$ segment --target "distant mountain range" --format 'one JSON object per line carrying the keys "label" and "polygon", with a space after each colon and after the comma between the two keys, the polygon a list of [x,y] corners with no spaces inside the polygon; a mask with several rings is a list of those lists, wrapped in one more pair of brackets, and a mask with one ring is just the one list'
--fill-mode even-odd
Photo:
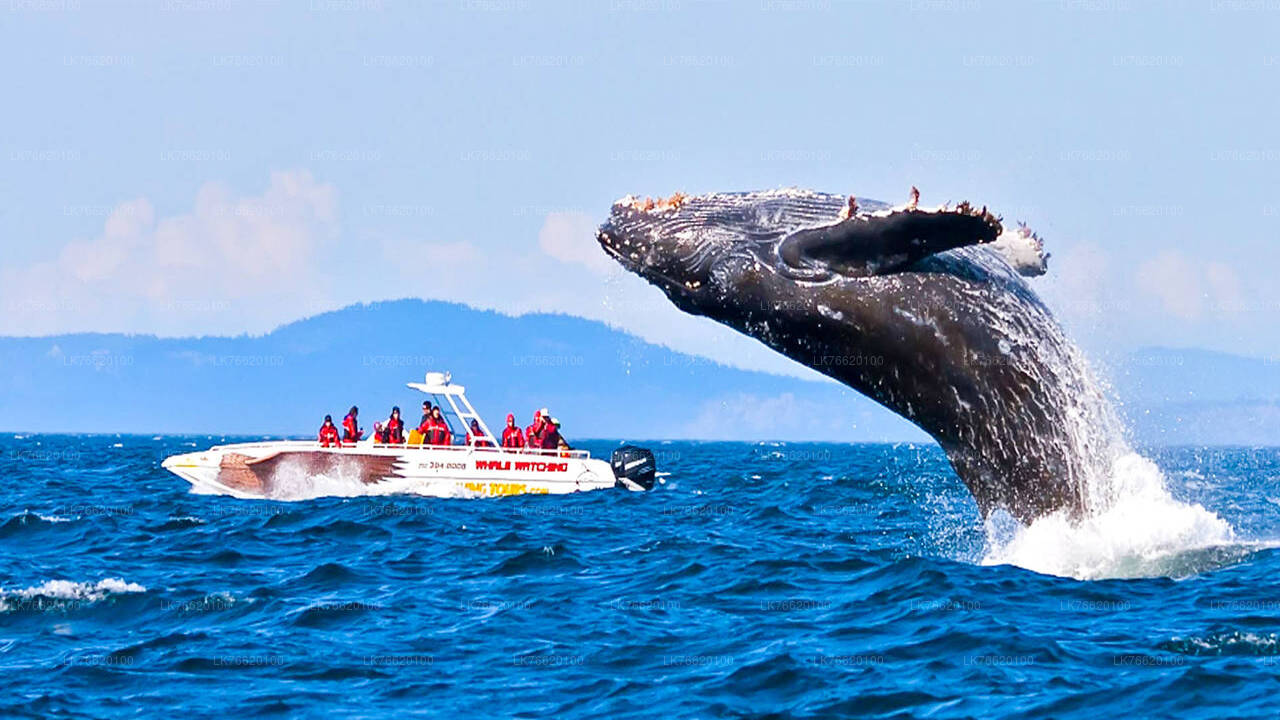
{"label": "distant mountain range", "polygon": [[546,406],[561,420],[566,437],[861,440],[928,439],[913,426],[843,386],[734,369],[648,343],[595,321],[560,315],[528,315],[517,318],[449,303],[406,300],[354,306],[292,323],[261,337],[163,338],[106,334],[0,339],[0,427],[16,431],[311,435],[327,412],[338,420],[355,403],[367,430],[396,404],[415,426],[424,396],[404,386],[432,370],[450,371],[491,426],[501,426],[507,412],[514,412],[523,427],[537,408]]}
{"label": "distant mountain range", "polygon": [[1149,348],[1131,354],[1118,366],[1111,368],[1111,377],[1124,414],[1137,441],[1144,444],[1161,445],[1201,444],[1206,445],[1280,445],[1280,357],[1254,358],[1196,349]]}
{"label": "distant mountain range", "polygon": [[[450,371],[491,425],[499,427],[508,411],[527,425],[535,408],[547,406],[560,418],[568,438],[666,438],[864,441],[928,440],[916,427],[842,385],[740,370],[650,344],[598,322],[560,315],[508,316],[449,303],[405,300],[353,306],[296,322],[259,337],[159,338],[139,335],[85,334],[30,338],[0,338],[0,427],[17,432],[107,432],[311,435],[327,412],[339,419],[351,404],[359,405],[367,429],[397,404],[411,424],[417,422],[422,395],[403,387],[431,370]],[[1157,444],[1280,444],[1280,363],[1196,350],[1160,350],[1139,351],[1110,373],[1138,441]]]}

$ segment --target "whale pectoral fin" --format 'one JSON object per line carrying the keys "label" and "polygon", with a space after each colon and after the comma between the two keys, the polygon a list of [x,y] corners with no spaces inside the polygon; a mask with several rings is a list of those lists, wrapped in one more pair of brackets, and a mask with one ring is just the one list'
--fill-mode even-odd
{"label": "whale pectoral fin", "polygon": [[777,250],[783,261],[793,268],[825,267],[845,275],[857,277],[896,272],[927,256],[960,247],[992,242],[1001,234],[1000,220],[985,210],[975,210],[966,203],[955,208],[931,211],[908,208],[873,214],[855,214],[835,224],[796,231],[781,241]]}

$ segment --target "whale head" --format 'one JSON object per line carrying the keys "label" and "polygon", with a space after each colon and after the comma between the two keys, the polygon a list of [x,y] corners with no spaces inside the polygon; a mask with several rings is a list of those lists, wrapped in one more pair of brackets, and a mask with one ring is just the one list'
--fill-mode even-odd
{"label": "whale head", "polygon": [[[963,203],[953,208],[920,209],[915,201],[899,207],[841,196],[788,189],[746,193],[719,193],[700,196],[675,195],[662,201],[625,197],[614,204],[609,218],[596,235],[601,247],[626,268],[658,287],[682,310],[724,321],[726,309],[740,316],[774,311],[789,285],[848,283],[906,270],[925,257],[959,247],[993,242],[1002,234],[1000,220],[990,213]],[[855,282],[849,289],[855,294],[860,290]]]}

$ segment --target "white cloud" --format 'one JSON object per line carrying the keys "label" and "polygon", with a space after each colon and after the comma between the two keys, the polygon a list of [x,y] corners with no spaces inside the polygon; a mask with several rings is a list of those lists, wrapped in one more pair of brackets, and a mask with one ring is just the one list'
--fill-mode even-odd
{"label": "white cloud", "polygon": [[[557,312],[601,321],[667,347],[737,367],[817,379],[822,376],[715,322],[681,313],[655,288],[610,260],[595,242],[596,219],[576,209],[545,213],[537,230],[537,243],[513,243],[497,251],[491,238],[405,237],[370,240],[366,226],[351,227],[340,237],[337,191],[304,171],[275,172],[261,193],[242,194],[213,181],[198,188],[189,211],[163,215],[144,197],[117,205],[94,236],[70,241],[45,260],[0,270],[0,335],[42,335],[81,331],[154,333],[164,335],[264,333],[284,323],[357,302],[416,297],[454,301],[511,314]],[[1280,309],[1276,287],[1243,282],[1238,265],[1223,257],[1207,262],[1168,248],[1134,267],[1117,258],[1115,249],[1079,242],[1056,252],[1051,274],[1037,286],[1069,325],[1084,337],[1110,337],[1120,342],[1173,342],[1161,320],[1171,317],[1203,330],[1246,333],[1256,316]]]}
{"label": "white cloud", "polygon": [[1218,321],[1249,311],[1248,292],[1233,266],[1221,261],[1205,262],[1177,250],[1166,250],[1139,266],[1137,270],[1137,282],[1139,289],[1158,300],[1163,311],[1183,321],[1194,322],[1204,320]]}
{"label": "white cloud", "polygon": [[816,373],[781,356],[753,340],[712,321],[687,315],[676,309],[659,290],[619,266],[600,250],[595,240],[596,223],[586,213],[575,211],[548,212],[539,232],[539,244],[526,250],[504,251],[500,257],[489,256],[472,242],[408,242],[413,247],[448,248],[449,272],[432,273],[429,282],[421,282],[421,268],[401,262],[383,272],[384,286],[407,289],[385,297],[412,296],[453,301],[515,315],[539,312],[563,313],[600,321],[636,335],[648,341],[733,366],[798,376],[808,379],[822,379]]}
{"label": "white cloud", "polygon": [[544,253],[563,262],[580,264],[599,275],[609,275],[616,267],[615,263],[602,252],[595,238],[597,223],[590,215],[580,212],[553,212],[548,214],[538,235],[539,245]]}
{"label": "white cloud", "polygon": [[[68,242],[49,258],[20,267],[0,267],[0,335],[41,335],[81,331],[154,333],[164,335],[262,333],[294,320],[356,302],[416,297],[454,301],[511,314],[558,312],[601,321],[667,347],[737,367],[817,379],[822,376],[715,322],[681,313],[654,287],[610,261],[595,242],[596,219],[576,209],[548,212],[537,231],[537,243],[515,243],[496,251],[490,239],[423,236],[370,240],[365,227],[347,229],[359,242],[340,237],[337,191],[304,171],[274,172],[261,194],[240,194],[221,183],[209,182],[198,188],[189,211],[165,216],[146,197],[123,202],[113,209],[96,235]],[[1252,302],[1277,295],[1273,288],[1243,285],[1236,267],[1223,259],[1207,263],[1170,248],[1138,265],[1134,276],[1138,293],[1123,282],[1129,271],[1099,245],[1084,243],[1060,251],[1043,290],[1068,323],[1088,335],[1114,334],[1144,315],[1154,329],[1161,315],[1186,321],[1249,321]],[[1161,342],[1157,334],[1143,340]]]}
{"label": "white cloud", "polygon": [[197,193],[192,212],[158,219],[150,201],[142,198],[120,204],[109,215],[97,237],[67,243],[54,259],[0,271],[0,306],[6,310],[0,322],[0,334],[44,334],[79,331],[112,331],[186,334],[264,332],[325,302],[341,259],[337,242],[336,192],[331,186],[318,183],[307,172],[278,172],[261,195],[237,196],[220,183],[206,183]]}
{"label": "white cloud", "polygon": [[1085,242],[1072,245],[1054,251],[1048,275],[1042,280],[1033,281],[1033,287],[1042,291],[1046,298],[1052,298],[1054,308],[1066,318],[1086,321],[1094,323],[1114,309],[1115,299],[1111,294],[1111,270],[1114,262],[1108,252],[1098,244]]}
{"label": "white cloud", "polygon": [[589,214],[575,210],[547,213],[536,242],[494,254],[484,240],[399,236],[355,243],[339,238],[337,191],[302,171],[273,173],[267,188],[259,195],[238,195],[223,184],[210,182],[199,188],[190,212],[160,217],[149,200],[141,198],[117,205],[95,237],[67,243],[53,259],[0,271],[0,335],[42,335],[81,331],[149,333],[175,335],[262,333],[288,322],[354,303],[412,297],[453,301],[511,314],[552,311],[597,320],[665,346],[741,368],[770,371],[814,379],[822,376],[719,324],[679,312],[658,289],[622,269],[600,251],[595,240],[596,223]]}
{"label": "white cloud", "polygon": [[1207,284],[1216,306],[1222,313],[1233,314],[1245,312],[1248,308],[1241,280],[1232,266],[1219,262],[1212,262],[1207,266],[1206,273]]}
{"label": "white cloud", "polygon": [[1185,254],[1179,251],[1167,250],[1140,265],[1137,271],[1137,282],[1139,289],[1159,300],[1165,312],[1183,320],[1198,320],[1203,313],[1205,295],[1202,269],[1190,261]]}

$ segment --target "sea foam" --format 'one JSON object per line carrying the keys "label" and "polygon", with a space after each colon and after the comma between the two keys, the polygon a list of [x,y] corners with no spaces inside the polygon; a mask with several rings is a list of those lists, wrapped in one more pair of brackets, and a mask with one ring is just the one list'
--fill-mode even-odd
{"label": "sea foam", "polygon": [[1202,569],[1203,551],[1239,546],[1233,527],[1213,512],[1197,504],[1178,501],[1168,492],[1163,474],[1151,460],[1131,452],[1116,459],[1111,476],[1113,495],[1106,504],[1074,523],[1063,511],[1037,519],[1028,526],[1015,526],[1011,532],[1002,529],[998,520],[988,521],[988,548],[982,564],[1009,564],[1046,574],[1085,579],[1166,575],[1173,576],[1189,575]]}
{"label": "sea foam", "polygon": [[44,605],[52,605],[68,602],[92,603],[102,600],[113,594],[132,593],[141,593],[147,591],[144,586],[117,578],[106,578],[95,583],[64,580],[50,580],[38,585],[16,590],[0,589],[0,612],[7,612],[22,606],[37,603]]}

